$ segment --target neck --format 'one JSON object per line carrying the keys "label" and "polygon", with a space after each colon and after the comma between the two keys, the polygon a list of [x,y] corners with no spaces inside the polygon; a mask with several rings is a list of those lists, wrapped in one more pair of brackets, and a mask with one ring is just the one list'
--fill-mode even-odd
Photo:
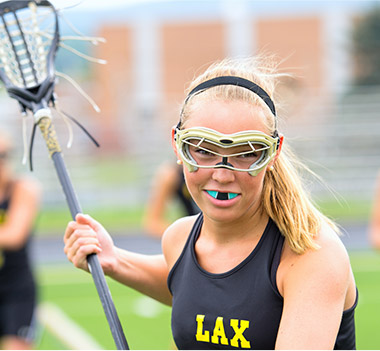
{"label": "neck", "polygon": [[269,217],[262,207],[258,207],[253,213],[247,213],[240,217],[230,222],[222,221],[217,221],[204,215],[204,222],[201,234],[208,237],[216,242],[225,243],[246,238],[255,238],[261,236],[267,224]]}

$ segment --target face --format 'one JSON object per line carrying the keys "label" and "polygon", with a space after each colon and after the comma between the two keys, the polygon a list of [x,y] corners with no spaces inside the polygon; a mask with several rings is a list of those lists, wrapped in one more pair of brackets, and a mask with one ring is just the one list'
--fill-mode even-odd
{"label": "face", "polygon": [[[264,169],[255,176],[250,175],[249,173],[225,168],[199,168],[192,173],[184,166],[185,179],[190,192],[194,199],[205,215],[219,221],[241,220],[246,216],[251,217],[261,206],[260,202],[266,168],[275,162],[271,161]],[[208,128],[224,134],[230,134],[252,130],[268,133],[263,123],[264,117],[263,111],[258,107],[254,107],[246,102],[236,101],[197,101],[190,115],[185,124],[184,129],[196,127]],[[215,154],[226,155],[230,152],[212,144],[211,149]],[[206,152],[202,151],[195,157],[209,157]],[[220,160],[212,160],[220,163],[223,158],[219,156]],[[245,162],[244,156],[241,162]],[[213,158],[218,158],[214,154]]]}

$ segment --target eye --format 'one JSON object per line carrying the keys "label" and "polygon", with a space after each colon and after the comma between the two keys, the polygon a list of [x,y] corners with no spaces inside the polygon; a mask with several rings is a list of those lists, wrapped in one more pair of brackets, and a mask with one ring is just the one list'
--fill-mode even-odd
{"label": "eye", "polygon": [[244,158],[256,158],[260,155],[256,152],[249,152],[251,153],[247,153],[239,156],[239,157]]}
{"label": "eye", "polygon": [[237,156],[240,159],[244,159],[248,161],[249,160],[255,160],[260,157],[261,152],[251,152]]}
{"label": "eye", "polygon": [[210,151],[203,149],[197,148],[196,150],[195,148],[195,153],[200,154],[198,155],[209,156],[214,156],[214,153]]}

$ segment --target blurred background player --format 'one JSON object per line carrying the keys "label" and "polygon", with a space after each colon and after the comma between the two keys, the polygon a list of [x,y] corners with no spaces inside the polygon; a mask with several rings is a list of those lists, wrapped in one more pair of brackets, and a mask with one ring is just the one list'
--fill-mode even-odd
{"label": "blurred background player", "polygon": [[3,132],[0,132],[0,349],[32,349],[35,332],[34,319],[37,298],[35,281],[28,253],[28,249],[35,220],[38,212],[41,192],[39,184],[35,180],[14,176],[9,161],[11,149],[11,138]]}
{"label": "blurred background player", "polygon": [[168,218],[168,210],[173,202],[180,205],[181,211],[180,215],[193,215],[199,213],[200,210],[192,198],[186,186],[183,173],[183,169],[173,162],[164,162],[159,168],[154,178],[149,199],[147,205],[144,220],[144,228],[148,235],[160,238],[169,225],[171,224]]}
{"label": "blurred background player", "polygon": [[369,234],[370,238],[370,242],[373,248],[380,250],[380,170],[377,177],[377,179],[375,193],[373,207],[372,212],[372,216],[370,222],[370,229]]}

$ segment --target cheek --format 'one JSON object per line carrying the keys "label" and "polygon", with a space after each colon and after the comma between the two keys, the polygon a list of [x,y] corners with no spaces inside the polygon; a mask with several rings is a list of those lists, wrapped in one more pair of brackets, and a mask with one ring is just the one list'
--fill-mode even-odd
{"label": "cheek", "polygon": [[185,182],[190,192],[192,188],[196,187],[200,180],[199,179],[199,170],[194,172],[189,172],[185,166],[184,169],[184,174]]}
{"label": "cheek", "polygon": [[189,172],[185,166],[184,169],[184,176],[187,187],[193,199],[197,199],[198,189],[204,185],[210,177],[209,173],[208,175],[208,170],[202,169],[198,169],[197,171],[193,172]]}
{"label": "cheek", "polygon": [[242,179],[241,183],[244,188],[246,192],[251,193],[254,197],[261,196],[263,190],[264,184],[264,179],[265,175],[264,171],[263,171],[258,174],[259,175],[253,176],[247,174],[245,178],[243,179]]}

